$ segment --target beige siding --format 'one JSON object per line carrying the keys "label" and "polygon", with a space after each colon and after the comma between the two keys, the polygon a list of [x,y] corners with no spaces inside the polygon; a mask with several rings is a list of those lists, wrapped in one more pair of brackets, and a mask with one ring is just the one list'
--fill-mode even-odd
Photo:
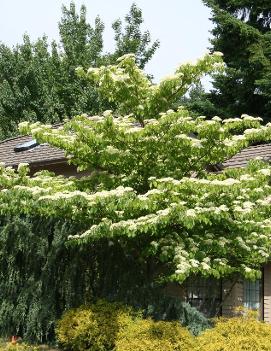
{"label": "beige siding", "polygon": [[[244,305],[244,283],[242,279],[237,280],[239,281],[224,280],[222,283],[222,306],[221,311],[223,316],[228,317],[236,315],[236,308]],[[271,323],[271,262],[264,267],[264,284],[263,291],[264,295],[262,300],[260,309],[259,314],[259,318]],[[186,295],[184,287],[177,284],[168,284],[165,290],[166,295],[171,296],[178,297],[182,300],[184,300]]]}
{"label": "beige siding", "polygon": [[[222,309],[222,316],[231,316],[235,315],[235,309],[238,307],[243,305],[243,284],[242,280],[236,282],[230,281],[223,281],[222,286],[222,302],[223,300]],[[178,297],[183,300],[185,295],[184,287],[176,284],[168,284],[165,290],[166,295],[176,297]]]}
{"label": "beige siding", "polygon": [[223,284],[222,299],[223,303],[222,308],[222,315],[225,316],[233,316],[235,313],[235,309],[240,306],[243,305],[243,283],[241,280],[236,282],[230,281],[224,281]]}
{"label": "beige siding", "polygon": [[51,172],[53,172],[57,175],[62,175],[66,177],[74,176],[78,178],[82,178],[81,177],[90,175],[90,172],[88,171],[81,172],[77,172],[77,168],[73,165],[69,165],[66,161],[62,162],[61,162],[53,164],[44,164],[33,166],[35,165],[30,165],[31,172],[31,176],[32,175],[37,172],[43,170],[47,170]]}
{"label": "beige siding", "polygon": [[263,298],[263,307],[264,317],[264,321],[271,323],[271,263],[269,263],[264,266],[263,274],[264,278],[264,284],[263,293],[264,297]]}

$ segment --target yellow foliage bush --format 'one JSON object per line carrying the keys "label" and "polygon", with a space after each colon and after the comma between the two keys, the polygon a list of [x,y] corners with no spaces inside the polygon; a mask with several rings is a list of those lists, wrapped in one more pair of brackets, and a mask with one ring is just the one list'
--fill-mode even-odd
{"label": "yellow foliage bush", "polygon": [[56,330],[56,335],[61,348],[68,351],[144,351],[188,351],[193,350],[194,342],[194,338],[186,328],[182,328],[178,322],[155,322],[150,319],[142,319],[142,313],[120,304],[116,303],[111,303],[101,300],[95,304],[70,310],[63,315],[62,319],[58,322]]}
{"label": "yellow foliage bush", "polygon": [[260,321],[256,320],[253,313],[249,312],[240,317],[236,317],[228,319],[220,318],[216,321],[215,328],[204,331],[197,339],[197,345],[193,351],[271,351],[271,325]]}
{"label": "yellow foliage bush", "polygon": [[135,319],[140,317],[141,314],[128,307],[118,303],[109,303],[103,300],[100,300],[95,304],[88,306],[83,306],[79,308],[70,310],[65,313],[60,321],[57,323],[56,332],[57,339],[62,349],[69,351],[111,351],[115,348],[115,343],[118,333],[128,324]]}
{"label": "yellow foliage bush", "polygon": [[190,351],[194,350],[194,338],[186,328],[181,327],[178,322],[166,322],[162,321],[156,322],[150,319],[139,319],[129,324],[126,328],[121,331],[116,342],[116,351]]}
{"label": "yellow foliage bush", "polygon": [[1,343],[0,346],[0,351],[38,351],[38,348],[34,346],[28,345],[24,343],[22,343],[12,344],[11,342],[7,342],[5,343]]}
{"label": "yellow foliage bush", "polygon": [[[58,323],[56,331],[57,338],[62,349],[69,351],[187,351],[271,351],[271,325],[258,321],[255,312],[251,311],[239,311],[243,315],[233,318],[218,318],[215,322],[214,328],[205,331],[197,337],[192,336],[186,327],[181,327],[179,321],[168,322],[162,321],[156,322],[151,319],[143,319],[141,313],[123,305],[116,303],[110,303],[102,300],[95,304],[71,310],[65,313],[63,317]],[[12,351],[32,351],[35,349],[21,348],[16,349],[13,345]],[[11,351],[11,349],[2,348],[0,347],[0,351]]]}

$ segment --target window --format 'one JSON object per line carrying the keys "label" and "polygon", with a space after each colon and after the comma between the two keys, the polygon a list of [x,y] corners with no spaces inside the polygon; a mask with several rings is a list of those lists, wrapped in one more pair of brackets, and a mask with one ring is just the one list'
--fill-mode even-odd
{"label": "window", "polygon": [[261,297],[262,291],[262,287],[261,280],[251,281],[245,280],[244,283],[244,307],[251,309],[258,310],[260,309]]}
{"label": "window", "polygon": [[192,306],[196,308],[206,316],[209,317],[213,317],[220,313],[221,295],[221,281],[216,279],[208,278],[208,279],[200,277],[194,277],[192,278],[188,278],[183,285],[184,289],[184,295],[185,301],[189,303]]}

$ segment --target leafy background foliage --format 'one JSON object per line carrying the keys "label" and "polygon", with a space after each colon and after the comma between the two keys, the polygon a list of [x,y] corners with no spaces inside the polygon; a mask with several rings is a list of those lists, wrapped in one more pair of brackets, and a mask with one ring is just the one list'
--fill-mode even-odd
{"label": "leafy background foliage", "polygon": [[63,6],[61,19],[59,26],[60,44],[54,41],[49,43],[46,35],[35,42],[31,42],[30,36],[23,36],[23,43],[11,48],[4,44],[0,44],[0,138],[5,138],[17,133],[17,124],[25,120],[55,123],[79,113],[86,113],[93,114],[104,110],[111,105],[103,99],[99,100],[93,84],[86,80],[77,78],[75,68],[79,66],[86,68],[90,66],[98,67],[105,64],[114,63],[119,54],[134,53],[141,68],[152,58],[159,45],[158,40],[152,42],[149,31],[142,32],[141,27],[143,20],[142,11],[134,4],[123,21],[119,19],[112,24],[115,35],[115,51],[111,53],[103,53],[103,38],[104,24],[98,16],[93,27],[87,21],[86,17],[87,11],[83,5],[78,13],[74,2],[68,7]]}

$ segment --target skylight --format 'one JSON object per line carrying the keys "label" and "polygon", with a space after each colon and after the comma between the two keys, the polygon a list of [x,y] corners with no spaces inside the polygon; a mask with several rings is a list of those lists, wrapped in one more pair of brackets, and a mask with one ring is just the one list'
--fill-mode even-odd
{"label": "skylight", "polygon": [[14,147],[14,151],[16,152],[20,152],[28,150],[33,148],[39,145],[35,139],[34,139],[32,140],[31,140],[27,142],[20,144],[19,144]]}

